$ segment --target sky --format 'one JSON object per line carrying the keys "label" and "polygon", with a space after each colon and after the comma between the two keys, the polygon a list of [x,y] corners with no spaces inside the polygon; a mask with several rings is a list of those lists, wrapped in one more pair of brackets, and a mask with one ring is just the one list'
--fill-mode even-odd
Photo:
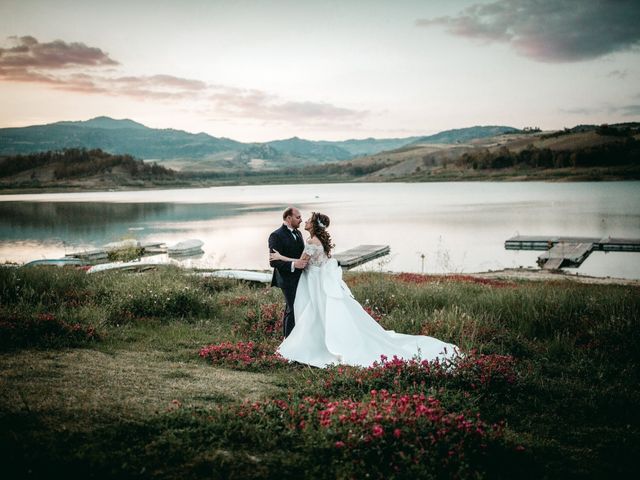
{"label": "sky", "polygon": [[477,125],[535,126],[547,131],[587,123],[614,123],[640,120],[640,0],[421,0],[317,0],[185,0],[179,1],[157,0],[0,0],[0,127],[16,127],[67,120],[84,120],[103,115],[134,120],[154,128],[171,128],[246,141],[266,141],[296,136],[314,140],[406,137]]}

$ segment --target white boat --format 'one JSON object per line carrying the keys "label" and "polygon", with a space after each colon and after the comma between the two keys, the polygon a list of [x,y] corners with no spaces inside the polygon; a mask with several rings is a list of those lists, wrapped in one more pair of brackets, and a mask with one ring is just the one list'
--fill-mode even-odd
{"label": "white boat", "polygon": [[25,264],[24,266],[53,266],[57,267],[72,266],[80,266],[85,265],[83,261],[77,258],[60,258],[56,259],[41,259],[32,261]]}
{"label": "white boat", "polygon": [[71,253],[64,256],[67,258],[72,258],[81,259],[90,262],[102,260],[108,258],[108,254],[106,250],[102,249],[93,249],[95,250],[90,250]]}
{"label": "white boat", "polygon": [[182,256],[191,255],[195,255],[203,253],[202,248],[204,243],[200,240],[196,239],[189,239],[175,244],[168,247],[167,251],[169,255],[178,255]]}
{"label": "white boat", "polygon": [[163,261],[155,262],[148,262],[133,261],[129,262],[113,262],[100,264],[92,266],[87,270],[88,274],[112,270],[129,271],[141,272],[155,269],[160,266],[166,266],[169,264]]}
{"label": "white boat", "polygon": [[239,270],[217,270],[219,271],[203,272],[198,272],[197,275],[205,277],[227,278],[234,279],[265,283],[270,283],[272,278],[272,273],[261,272],[257,271]]}
{"label": "white boat", "polygon": [[145,255],[154,254],[158,254],[167,253],[167,246],[162,242],[144,242],[139,245],[143,250]]}

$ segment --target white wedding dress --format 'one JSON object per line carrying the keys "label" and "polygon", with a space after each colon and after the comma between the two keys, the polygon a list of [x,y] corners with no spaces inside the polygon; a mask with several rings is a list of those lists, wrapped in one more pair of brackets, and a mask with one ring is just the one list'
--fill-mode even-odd
{"label": "white wedding dress", "polygon": [[301,276],[298,286],[294,306],[295,326],[288,337],[282,342],[277,351],[286,359],[318,367],[324,367],[331,364],[342,364],[367,367],[380,360],[382,354],[391,359],[394,355],[407,360],[416,357],[426,360],[444,359],[456,355],[457,347],[432,337],[407,335],[385,330],[371,317],[353,297],[348,287],[342,279],[342,271],[335,259],[327,257],[321,245],[307,244],[304,250],[310,257],[307,267]]}

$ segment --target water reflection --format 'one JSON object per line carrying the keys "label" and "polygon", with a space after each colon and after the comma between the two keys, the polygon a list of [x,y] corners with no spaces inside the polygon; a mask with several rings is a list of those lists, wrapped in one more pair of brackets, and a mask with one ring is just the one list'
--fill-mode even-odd
{"label": "water reflection", "polygon": [[[225,268],[268,269],[266,247],[267,237],[281,222],[280,212],[289,204],[299,205],[304,215],[320,210],[332,217],[331,231],[338,251],[364,244],[390,244],[392,252],[388,258],[359,268],[421,272],[423,254],[425,272],[467,272],[523,266],[535,267],[539,252],[505,251],[504,241],[515,234],[640,238],[640,182],[564,183],[477,183],[397,184],[347,184],[229,187],[164,191],[112,192],[7,196],[0,198],[0,260],[26,261],[45,256],[57,256],[82,247],[93,247],[124,238],[173,243],[192,237],[204,240],[204,256],[191,261],[192,265]],[[640,278],[640,253],[593,253],[578,271],[583,274]]]}
{"label": "water reflection", "polygon": [[53,239],[62,239],[69,244],[82,244],[100,242],[107,242],[133,236],[132,232],[140,232],[150,228],[157,230],[170,229],[172,224],[180,224],[184,225],[237,215],[244,205],[234,204],[186,204],[164,203],[46,202],[0,202],[0,237],[2,241],[13,240],[34,240],[47,241]]}

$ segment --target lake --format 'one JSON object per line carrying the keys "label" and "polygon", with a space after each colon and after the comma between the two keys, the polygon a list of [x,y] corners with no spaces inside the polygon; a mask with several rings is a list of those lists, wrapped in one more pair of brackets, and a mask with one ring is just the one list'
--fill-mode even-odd
{"label": "lake", "polygon": [[[267,269],[267,235],[281,224],[281,211],[290,204],[300,208],[305,218],[313,211],[321,211],[331,217],[330,231],[338,252],[362,244],[385,244],[391,246],[391,255],[358,268],[430,273],[486,271],[514,267],[533,267],[540,252],[504,250],[504,241],[514,235],[532,235],[640,238],[640,181],[562,183],[532,182],[475,182],[275,185],[219,187],[191,189],[11,195],[0,196],[0,261],[24,262],[42,258],[55,258],[74,251],[92,248],[124,238],[172,243],[191,238],[202,239],[205,253],[201,258],[182,260],[183,265],[213,268]],[[594,252],[578,270],[579,274],[640,279],[640,253],[610,253]]]}

